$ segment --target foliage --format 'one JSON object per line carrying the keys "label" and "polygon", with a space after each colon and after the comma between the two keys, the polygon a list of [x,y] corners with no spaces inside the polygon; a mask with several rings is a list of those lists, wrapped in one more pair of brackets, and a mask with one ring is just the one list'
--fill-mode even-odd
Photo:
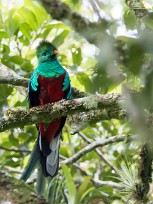
{"label": "foliage", "polygon": [[[138,19],[136,11],[121,1],[116,2],[116,6],[114,6],[114,1],[102,4],[100,0],[99,8],[103,7],[103,12],[101,12],[108,21],[107,27],[101,27],[92,31],[96,39],[98,32],[98,40],[94,45],[90,43],[73,30],[71,26],[59,21],[53,19],[37,1],[25,0],[18,5],[12,2],[9,8],[2,0],[0,3],[0,55],[1,63],[13,70],[21,76],[28,78],[37,65],[36,59],[34,51],[40,40],[45,39],[53,42],[59,48],[59,60],[63,66],[65,66],[70,74],[72,86],[76,87],[80,90],[90,93],[96,93],[100,94],[118,92],[125,88],[125,95],[130,102],[125,105],[129,111],[131,121],[114,119],[110,120],[100,121],[96,124],[89,125],[80,132],[92,141],[104,139],[115,135],[122,134],[128,135],[137,133],[143,141],[147,141],[148,136],[145,125],[141,123],[145,117],[143,109],[148,109],[152,111],[153,93],[152,77],[153,75],[153,43],[152,32],[153,28],[152,9],[148,10],[148,16],[143,13],[143,17]],[[121,192],[110,185],[101,185],[97,186],[91,179],[94,178],[104,181],[109,181],[118,182],[117,177],[120,177],[121,183],[125,188],[127,194],[126,188],[133,190],[129,184],[135,181],[131,176],[131,172],[135,167],[136,176],[138,176],[136,167],[125,165],[124,155],[126,154],[131,161],[138,162],[138,154],[141,144],[140,140],[132,141],[127,141],[123,143],[110,144],[99,149],[106,158],[113,166],[118,166],[119,162],[121,167],[117,174],[107,163],[103,162],[95,151],[92,151],[87,154],[82,156],[76,164],[84,171],[82,171],[74,165],[63,166],[58,176],[48,183],[48,188],[44,196],[51,201],[56,201],[62,204],[69,203],[73,204],[82,203],[125,203],[126,199]],[[18,178],[26,164],[28,159],[27,152],[10,150],[14,148],[21,150],[31,150],[37,135],[37,131],[35,126],[28,126],[23,128],[9,130],[0,134],[0,148],[3,149],[0,153],[0,160],[1,166],[7,168],[9,173]],[[0,98],[1,116],[5,108],[16,108],[20,106],[27,107],[27,95],[22,87],[13,87],[5,85],[0,85]],[[70,128],[67,124],[63,133],[64,139],[61,143],[60,154],[67,158],[70,157],[87,145],[87,141],[81,138],[79,134],[70,135]],[[90,3],[82,4],[82,1],[69,0],[65,1],[72,8],[81,13],[86,5],[86,12],[83,14],[91,20],[100,21],[98,11],[91,7]],[[142,93],[137,97],[129,94],[128,89]],[[119,18],[114,15],[114,10],[120,8],[122,13]],[[5,148],[11,149],[7,152]],[[32,180],[36,177],[34,173]],[[126,1],[131,5],[131,1]],[[141,6],[137,11],[141,11]],[[120,31],[125,32],[120,35]],[[151,201],[152,195],[149,198]]]}

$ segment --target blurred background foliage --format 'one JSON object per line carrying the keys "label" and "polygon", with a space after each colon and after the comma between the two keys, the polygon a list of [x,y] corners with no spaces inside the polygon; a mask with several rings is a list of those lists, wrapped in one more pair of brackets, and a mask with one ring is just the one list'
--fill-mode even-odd
{"label": "blurred background foliage", "polygon": [[[122,88],[125,87],[135,92],[141,92],[140,96],[135,100],[133,98],[133,105],[143,112],[144,108],[152,108],[153,100],[153,87],[152,83],[153,71],[153,40],[152,36],[153,26],[153,15],[152,11],[153,7],[152,1],[147,0],[142,1],[100,0],[95,1],[77,0],[62,0],[72,9],[87,18],[92,22],[99,24],[104,20],[107,21],[105,25],[89,31],[93,33],[95,43],[92,44],[74,30],[69,23],[52,19],[40,2],[28,0],[20,1],[10,1],[0,0],[0,62],[21,76],[29,78],[32,72],[37,65],[35,53],[35,48],[42,39],[51,41],[58,47],[59,53],[58,58],[60,62],[68,71],[70,75],[72,86],[80,90],[90,93],[104,94],[113,92],[118,93],[122,93]],[[88,175],[86,175],[74,165],[62,166],[58,176],[50,182],[44,196],[52,202],[63,204],[67,203],[71,204],[88,203],[90,204],[97,203],[121,204],[127,202],[133,186],[137,179],[135,175],[137,172],[137,164],[139,160],[140,141],[127,141],[113,144],[99,148],[104,156],[118,171],[122,179],[118,180],[118,176],[114,170],[106,163],[102,161],[95,151],[91,151],[75,163]],[[7,131],[0,134],[0,165],[7,170],[9,174],[19,178],[23,169],[27,163],[29,152],[33,147],[34,142],[37,136],[37,131],[34,125]],[[131,124],[133,118],[131,116],[131,121],[113,119],[99,122],[83,129],[80,133],[94,141],[121,134],[127,135],[136,133],[138,123]],[[0,85],[0,110],[2,116],[4,108],[16,108],[20,106],[28,107],[27,100],[27,93],[24,88],[14,87],[6,85]],[[61,143],[60,154],[65,157],[70,157],[87,145],[87,142],[80,137],[80,134],[70,135],[70,128],[67,124],[64,129],[64,139]],[[91,178],[97,178],[103,181],[112,181],[124,184],[125,188],[129,190],[123,192],[109,185],[101,185],[97,186],[91,182]],[[36,173],[34,173],[29,185],[35,185],[35,181]],[[153,198],[150,192],[149,199]],[[13,151],[14,147],[17,151]]]}

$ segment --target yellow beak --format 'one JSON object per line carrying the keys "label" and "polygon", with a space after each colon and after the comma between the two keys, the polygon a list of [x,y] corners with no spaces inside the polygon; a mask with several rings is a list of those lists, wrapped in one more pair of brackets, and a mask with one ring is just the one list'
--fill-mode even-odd
{"label": "yellow beak", "polygon": [[54,50],[53,54],[57,54],[59,52],[56,50]]}

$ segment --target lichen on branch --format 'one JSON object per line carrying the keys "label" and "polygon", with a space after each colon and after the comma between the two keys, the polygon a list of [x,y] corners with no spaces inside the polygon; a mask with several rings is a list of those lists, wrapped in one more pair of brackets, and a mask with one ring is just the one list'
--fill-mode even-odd
{"label": "lichen on branch", "polygon": [[86,106],[86,101],[89,101],[89,96],[86,97],[69,100],[62,100],[53,104],[48,104],[42,107],[42,106],[35,107],[30,109],[31,110],[21,108],[16,110],[14,109],[10,109],[6,110],[5,115],[5,116],[0,119],[0,132],[13,128],[20,127],[24,127],[22,126],[36,124],[40,122],[48,122],[56,118],[62,117],[63,116],[72,115],[76,113],[84,112],[88,112],[91,110],[97,110],[109,108],[116,106],[116,107],[120,106],[117,104],[122,100],[122,96],[119,94],[107,94],[105,95],[93,95],[95,98],[97,105],[98,106],[92,105],[94,106]]}

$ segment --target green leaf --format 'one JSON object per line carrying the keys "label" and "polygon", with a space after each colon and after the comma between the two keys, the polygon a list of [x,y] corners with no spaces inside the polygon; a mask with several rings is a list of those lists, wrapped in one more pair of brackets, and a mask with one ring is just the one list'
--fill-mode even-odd
{"label": "green leaf", "polygon": [[[72,58],[73,58],[73,64],[77,64],[77,65],[80,65],[82,61],[82,53],[81,53],[81,49],[80,48],[76,48],[76,49],[75,48],[72,48]],[[75,50],[74,50],[75,49]]]}
{"label": "green leaf", "polygon": [[79,80],[79,82],[83,85],[84,85],[86,91],[89,92],[93,93],[94,92],[93,87],[93,86],[92,82],[88,75],[82,72],[79,72],[75,75],[77,76],[77,80]]}
{"label": "green leaf", "polygon": [[48,191],[49,192],[48,195],[48,199],[50,203],[53,203],[55,199],[57,190],[58,184],[56,177],[55,176],[49,184]]}
{"label": "green leaf", "polygon": [[[18,13],[20,16],[20,18],[22,18],[24,23],[26,23],[30,26],[32,30],[37,31],[38,29],[38,23],[34,13],[32,13],[34,12],[25,7],[21,7],[18,11]],[[21,22],[20,23],[21,25]]]}
{"label": "green leaf", "polygon": [[9,36],[7,32],[5,31],[0,31],[0,39],[7,38],[9,38]]}
{"label": "green leaf", "polygon": [[40,27],[43,23],[44,23],[44,21],[48,19],[50,17],[47,13],[46,11],[38,2],[29,0],[25,0],[24,3],[26,7],[27,8],[34,14],[37,21]]}
{"label": "green leaf", "polygon": [[33,66],[29,60],[24,60],[24,61],[21,65],[21,69],[25,71],[32,71],[33,67]]}
{"label": "green leaf", "polygon": [[76,194],[76,187],[74,183],[71,175],[69,171],[67,166],[66,165],[62,165],[62,169],[65,177],[66,179],[66,185],[68,189],[68,196],[67,194],[68,199],[68,203],[71,204],[75,204]]}
{"label": "green leaf", "polygon": [[11,61],[16,64],[21,65],[23,62],[23,58],[19,56],[12,56],[10,57],[10,61]]}
{"label": "green leaf", "polygon": [[11,134],[10,136],[9,134],[9,142],[10,142],[12,146],[19,146],[19,142],[17,138],[13,137],[15,136]]}
{"label": "green leaf", "polygon": [[109,186],[105,185],[107,186],[104,186],[100,189],[104,192],[110,194],[113,192],[113,187]]}
{"label": "green leaf", "polygon": [[148,17],[148,18],[143,19],[143,20],[145,24],[146,25],[151,29],[153,30],[153,19]]}
{"label": "green leaf", "polygon": [[13,89],[12,87],[6,85],[2,85],[1,83],[0,87],[0,91],[1,89],[0,94],[0,110],[2,108],[5,103],[7,103],[7,98],[11,93]]}
{"label": "green leaf", "polygon": [[7,45],[3,44],[1,45],[2,49],[1,53],[4,55],[5,54],[9,54],[10,52],[10,47]]}
{"label": "green leaf", "polygon": [[86,176],[88,177],[85,177],[84,181],[79,187],[77,193],[75,204],[81,203],[81,201],[83,198],[83,196],[86,190],[88,185],[91,178],[91,176]]}
{"label": "green leaf", "polygon": [[123,17],[125,25],[127,29],[134,29],[136,25],[136,17],[133,11],[131,10],[126,10],[124,13]]}
{"label": "green leaf", "polygon": [[132,73],[136,75],[138,75],[140,72],[142,64],[144,54],[144,50],[143,50],[144,48],[138,43],[136,42],[130,46],[129,45],[129,49],[127,53],[127,57],[125,61],[125,62],[127,65],[127,66]]}
{"label": "green leaf", "polygon": [[[123,36],[118,36],[117,39],[121,42],[123,41],[125,43],[130,43],[130,44],[135,42],[135,38],[131,37]],[[121,46],[123,46],[122,43],[121,44]],[[120,48],[121,48],[121,47],[120,46]]]}
{"label": "green leaf", "polygon": [[30,44],[30,40],[27,38],[25,38],[27,37],[23,35],[18,38],[20,41],[24,46],[28,46]]}
{"label": "green leaf", "polygon": [[38,34],[38,37],[45,39],[46,39],[49,34],[51,30],[47,28],[45,28],[41,31],[42,32]]}
{"label": "green leaf", "polygon": [[11,62],[10,59],[9,55],[7,53],[5,54],[4,54],[1,60],[2,63],[8,67],[12,69],[14,69],[15,65],[14,67],[14,63]]}
{"label": "green leaf", "polygon": [[32,28],[28,25],[30,24],[28,24],[24,22],[24,23],[21,24],[19,30],[20,28],[20,31],[24,34],[22,35],[26,36],[26,38],[30,40],[31,38],[31,33],[30,35],[31,29]]}
{"label": "green leaf", "polygon": [[42,39],[46,39],[46,38],[53,29],[60,29],[70,31],[70,28],[64,24],[60,22],[50,22],[45,25],[44,26],[42,30],[40,32],[38,36],[44,38]]}
{"label": "green leaf", "polygon": [[9,13],[8,19],[7,19],[6,23],[8,26],[9,31],[11,34],[12,35],[16,34],[18,31],[18,29],[21,23],[22,23],[22,19],[20,15],[18,14],[18,10],[14,8],[15,9],[12,9]]}
{"label": "green leaf", "polygon": [[57,37],[56,36],[52,42],[54,44],[58,47],[59,46],[63,43],[65,39],[68,35],[70,31],[69,30],[66,30],[62,31]]}
{"label": "green leaf", "polygon": [[68,26],[61,22],[51,22],[49,23],[43,27],[46,28],[50,30],[54,29],[58,29],[69,30],[70,32],[70,28]]}
{"label": "green leaf", "polygon": [[86,195],[87,195],[95,190],[95,187],[91,187],[85,190],[87,191],[84,192],[82,196],[81,200],[82,202],[84,198],[85,200]]}

